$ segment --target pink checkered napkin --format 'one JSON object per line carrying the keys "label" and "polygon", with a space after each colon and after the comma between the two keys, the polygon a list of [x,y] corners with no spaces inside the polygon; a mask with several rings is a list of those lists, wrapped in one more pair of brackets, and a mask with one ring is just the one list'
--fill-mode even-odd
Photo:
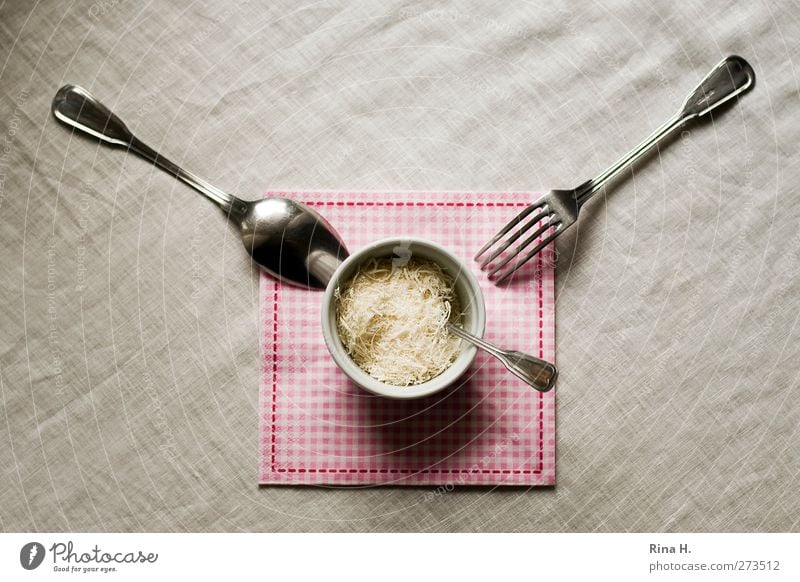
{"label": "pink checkered napkin", "polygon": [[[321,329],[321,294],[283,285],[265,274],[261,279],[262,369],[260,388],[260,484],[527,485],[551,485],[555,483],[555,393],[540,394],[508,373],[498,361],[481,351],[461,383],[446,392],[420,400],[399,401],[374,396],[355,386],[336,366],[325,346]],[[550,247],[540,254],[511,285],[495,287],[470,258],[499,228],[537,196],[528,193],[350,192],[271,192],[266,195],[302,200],[319,211],[341,234],[351,252],[372,241],[392,236],[418,236],[444,245],[471,266],[484,292],[487,314],[486,338],[506,348],[519,349],[554,362],[554,277]]]}

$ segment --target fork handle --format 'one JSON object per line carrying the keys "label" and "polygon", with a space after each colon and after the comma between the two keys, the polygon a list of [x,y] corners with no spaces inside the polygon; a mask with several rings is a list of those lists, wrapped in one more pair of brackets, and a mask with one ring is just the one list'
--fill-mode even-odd
{"label": "fork handle", "polygon": [[741,57],[733,55],[722,60],[694,89],[684,101],[679,112],[655,131],[647,138],[608,169],[594,179],[586,182],[576,189],[576,201],[579,208],[595,193],[622,170],[637,161],[673,131],[689,121],[704,116],[716,108],[752,88],[755,83],[755,73],[747,61]]}

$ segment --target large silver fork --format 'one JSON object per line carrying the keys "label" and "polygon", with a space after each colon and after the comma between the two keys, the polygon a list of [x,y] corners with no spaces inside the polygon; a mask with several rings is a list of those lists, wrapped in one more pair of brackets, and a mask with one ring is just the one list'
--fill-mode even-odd
{"label": "large silver fork", "polygon": [[[686,99],[678,113],[655,131],[651,135],[600,175],[571,190],[551,190],[532,205],[527,207],[502,228],[497,234],[482,247],[475,257],[483,270],[489,270],[489,277],[499,284],[508,278],[568,228],[576,222],[581,208],[590,198],[623,170],[638,160],[670,134],[690,121],[704,116],[719,106],[751,88],[755,82],[755,74],[752,68],[743,58],[733,55],[723,60],[704,78]],[[505,254],[510,246],[525,235],[525,239]],[[525,250],[534,243],[532,250]]]}

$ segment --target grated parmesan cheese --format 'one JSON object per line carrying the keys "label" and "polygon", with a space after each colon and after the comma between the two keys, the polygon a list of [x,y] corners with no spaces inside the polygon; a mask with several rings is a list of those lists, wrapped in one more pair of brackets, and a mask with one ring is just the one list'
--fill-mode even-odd
{"label": "grated parmesan cheese", "polygon": [[460,350],[460,339],[449,333],[445,326],[448,322],[459,324],[461,317],[460,307],[452,279],[434,262],[411,259],[402,264],[389,258],[368,260],[343,287],[335,290],[337,306],[337,329],[344,347],[356,364],[371,376],[384,383],[399,386],[408,386],[423,383],[441,374],[454,362]]}

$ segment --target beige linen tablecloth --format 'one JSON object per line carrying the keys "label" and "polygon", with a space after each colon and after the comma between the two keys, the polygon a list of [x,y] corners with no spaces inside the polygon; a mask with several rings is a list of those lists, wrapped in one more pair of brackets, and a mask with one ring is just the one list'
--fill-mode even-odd
{"label": "beige linen tablecloth", "polygon": [[[5,2],[0,9],[0,267],[2,274],[0,305],[0,530],[308,531],[457,530],[570,531],[800,531],[800,412],[798,380],[800,284],[799,25],[797,2],[527,2],[226,3],[178,1],[156,5],[112,0],[64,2]],[[108,104],[148,143],[223,188],[253,198],[268,189],[507,190],[573,186],[596,173],[667,118],[692,86],[724,55],[737,52],[751,61],[759,78],[755,89],[710,124],[695,126],[586,209],[578,228],[558,241],[557,334],[558,485],[551,489],[488,489],[376,488],[361,490],[256,486],[258,343],[258,278],[233,229],[210,202],[143,162],[70,133],[50,116],[49,101],[63,82],[81,83]]]}

